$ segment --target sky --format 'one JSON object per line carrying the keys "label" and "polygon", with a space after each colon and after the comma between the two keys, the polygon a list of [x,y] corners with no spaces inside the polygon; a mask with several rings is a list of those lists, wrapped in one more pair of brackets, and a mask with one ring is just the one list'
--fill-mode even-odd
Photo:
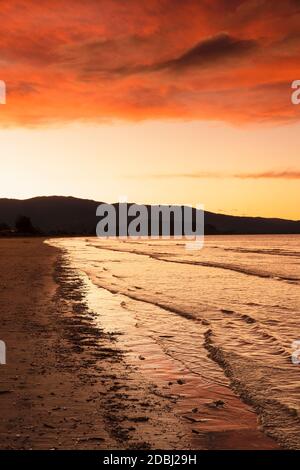
{"label": "sky", "polygon": [[292,82],[300,78],[300,0],[197,0],[50,0],[39,1],[29,0],[0,1],[1,20],[0,41],[0,79],[5,81],[7,90],[6,105],[0,105],[0,152],[1,158],[0,197],[25,198],[41,195],[67,195],[113,202],[124,196],[137,203],[203,204],[207,210],[238,215],[248,215],[300,219],[300,165],[299,161],[300,121],[300,107],[291,103]]}

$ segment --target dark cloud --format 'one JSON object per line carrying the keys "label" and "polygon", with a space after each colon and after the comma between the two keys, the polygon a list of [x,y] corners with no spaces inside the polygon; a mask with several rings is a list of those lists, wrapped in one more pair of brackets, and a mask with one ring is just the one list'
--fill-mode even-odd
{"label": "dark cloud", "polygon": [[247,54],[253,50],[257,49],[258,45],[257,41],[253,40],[245,40],[233,37],[226,33],[222,33],[213,37],[205,39],[193,47],[177,58],[166,62],[157,66],[156,69],[164,69],[166,68],[174,70],[183,70],[192,67],[200,67],[218,61],[225,60],[229,58],[240,57]]}
{"label": "dark cloud", "polygon": [[98,74],[110,76],[123,76],[141,73],[165,71],[184,71],[191,68],[199,68],[224,62],[229,59],[238,58],[247,55],[259,47],[258,42],[254,40],[247,40],[234,37],[226,33],[222,33],[215,36],[202,40],[179,56],[173,59],[150,64],[129,63],[128,57],[125,53],[126,50],[146,48],[148,43],[153,43],[153,40],[149,41],[142,38],[134,37],[124,40],[97,41],[86,44],[80,48],[80,55],[75,50],[75,57],[69,57],[65,63],[76,64],[76,55],[88,58],[82,64],[82,60],[77,63],[81,72],[85,74]]}

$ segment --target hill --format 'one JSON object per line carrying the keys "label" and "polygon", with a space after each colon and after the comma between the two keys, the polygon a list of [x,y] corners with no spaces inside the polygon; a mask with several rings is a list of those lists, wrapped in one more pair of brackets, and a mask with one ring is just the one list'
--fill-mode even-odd
{"label": "hill", "polygon": [[[0,225],[14,227],[16,219],[20,216],[26,216],[30,218],[33,225],[45,234],[72,234],[76,235],[95,234],[95,228],[99,218],[96,217],[96,209],[101,202],[91,200],[60,196],[51,196],[49,197],[38,197],[25,200],[9,199],[0,199]],[[232,234],[300,234],[300,221],[294,221],[276,218],[248,217],[242,217],[205,212],[205,227],[206,233]],[[195,216],[195,208],[193,212]]]}

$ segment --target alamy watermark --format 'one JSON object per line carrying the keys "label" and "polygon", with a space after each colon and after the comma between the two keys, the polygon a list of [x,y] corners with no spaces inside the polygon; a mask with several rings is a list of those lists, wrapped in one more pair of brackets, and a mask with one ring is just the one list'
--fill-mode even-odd
{"label": "alamy watermark", "polygon": [[292,83],[291,87],[294,91],[292,92],[291,99],[292,104],[297,105],[299,105],[300,103],[300,80],[294,80]]}
{"label": "alamy watermark", "polygon": [[6,85],[4,81],[0,80],[0,104],[6,104]]}
{"label": "alamy watermark", "polygon": [[186,248],[191,249],[202,249],[204,240],[204,214],[203,205],[198,205],[194,208],[190,206],[160,205],[149,206],[137,204],[127,204],[127,198],[122,198],[118,204],[102,204],[97,207],[96,215],[101,218],[97,225],[96,230],[97,236],[101,238],[135,239],[182,239],[186,240]]}
{"label": "alamy watermark", "polygon": [[291,344],[293,350],[291,358],[293,364],[298,365],[300,364],[300,340],[295,340],[294,342],[293,340],[292,346]]}
{"label": "alamy watermark", "polygon": [[0,340],[0,365],[5,365],[6,363],[6,345],[4,341]]}

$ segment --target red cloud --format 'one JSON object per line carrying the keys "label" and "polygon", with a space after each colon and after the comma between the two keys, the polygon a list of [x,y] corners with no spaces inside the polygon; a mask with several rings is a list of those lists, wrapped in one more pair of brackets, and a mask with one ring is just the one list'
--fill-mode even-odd
{"label": "red cloud", "polygon": [[291,104],[291,82],[300,78],[300,2],[296,0],[273,1],[269,0],[214,0],[208,1],[188,0],[184,2],[177,0],[81,0],[46,0],[42,2],[31,0],[13,0],[0,3],[1,13],[0,50],[1,78],[7,84],[7,105],[0,108],[0,125],[34,125],[58,121],[122,119],[133,120],[162,118],[223,120],[237,124],[251,122],[287,122],[299,120],[300,108]]}

